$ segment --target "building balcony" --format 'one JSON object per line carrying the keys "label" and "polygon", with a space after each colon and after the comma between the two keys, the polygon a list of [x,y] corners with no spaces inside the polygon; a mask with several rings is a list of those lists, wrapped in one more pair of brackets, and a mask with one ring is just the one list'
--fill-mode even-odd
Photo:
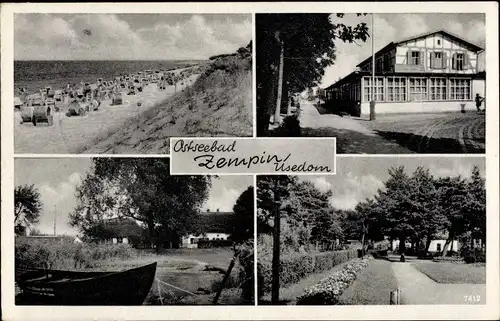
{"label": "building balcony", "polygon": [[394,69],[395,72],[412,72],[419,73],[424,72],[426,71],[424,65],[419,65],[399,64],[395,64]]}

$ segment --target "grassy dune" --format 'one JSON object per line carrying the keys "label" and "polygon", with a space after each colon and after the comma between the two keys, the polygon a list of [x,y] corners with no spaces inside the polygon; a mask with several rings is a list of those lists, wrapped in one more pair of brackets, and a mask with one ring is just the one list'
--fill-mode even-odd
{"label": "grassy dune", "polygon": [[177,136],[252,136],[252,71],[251,53],[249,49],[241,48],[235,54],[213,57],[207,65],[203,66],[201,74],[192,76],[191,80],[193,84],[160,104],[146,110],[136,117],[130,119],[118,130],[86,151],[92,153],[125,153],[129,152],[154,153],[169,153],[169,138]]}

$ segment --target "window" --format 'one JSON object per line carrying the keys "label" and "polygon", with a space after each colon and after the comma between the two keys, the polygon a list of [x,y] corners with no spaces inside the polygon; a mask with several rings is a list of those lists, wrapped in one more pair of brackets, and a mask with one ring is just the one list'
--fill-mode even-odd
{"label": "window", "polygon": [[387,80],[387,101],[405,101],[406,99],[406,78],[400,77],[388,77]]}
{"label": "window", "polygon": [[430,67],[434,69],[442,69],[443,67],[443,53],[441,52],[432,52],[431,55]]}
{"label": "window", "polygon": [[409,78],[409,100],[412,101],[416,101],[427,100],[427,79],[425,78]]}
{"label": "window", "polygon": [[[375,80],[375,87],[373,93],[374,91],[375,97],[375,101],[384,101],[384,78],[382,77],[376,77]],[[372,77],[364,77],[364,102],[368,102],[372,100],[371,92],[372,94]]]}
{"label": "window", "polygon": [[415,65],[420,65],[420,52],[418,51],[411,51],[410,62],[410,64]]}
{"label": "window", "polygon": [[437,246],[437,252],[441,252],[442,248],[441,247],[441,243],[438,243]]}
{"label": "window", "polygon": [[454,57],[454,63],[453,63],[455,71],[456,70],[464,70],[465,62],[465,55],[462,53],[456,53]]}
{"label": "window", "polygon": [[471,80],[469,79],[450,79],[450,99],[453,100],[470,100],[471,98]]}
{"label": "window", "polygon": [[389,70],[391,65],[390,66],[391,56],[390,54],[386,54],[385,56],[384,54],[383,69],[385,70]]}
{"label": "window", "polygon": [[376,70],[378,71],[382,71],[383,69],[383,62],[382,58],[378,58],[376,62]]}
{"label": "window", "polygon": [[446,100],[447,98],[447,86],[446,79],[444,78],[430,78],[430,100]]}
{"label": "window", "polygon": [[437,45],[441,45],[441,40],[439,39],[437,39]]}

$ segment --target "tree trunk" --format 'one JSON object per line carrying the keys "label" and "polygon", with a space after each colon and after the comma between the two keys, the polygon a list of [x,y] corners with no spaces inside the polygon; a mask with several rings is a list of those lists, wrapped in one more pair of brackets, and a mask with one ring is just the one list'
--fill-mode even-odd
{"label": "tree trunk", "polygon": [[361,243],[362,243],[362,253],[361,251],[362,257],[364,257],[365,253],[365,244],[364,246],[365,240],[365,232],[364,223],[363,226],[363,231]]}
{"label": "tree trunk", "polygon": [[400,254],[404,254],[406,251],[406,243],[405,245],[406,238],[404,237],[400,237],[399,239],[400,241],[399,246],[399,250]]}
{"label": "tree trunk", "polygon": [[287,96],[288,97],[287,110],[287,115],[291,115],[291,96],[289,90]]}
{"label": "tree trunk", "polygon": [[274,118],[274,122],[276,123],[280,123],[280,119],[281,101],[282,97],[283,77],[284,53],[284,43],[281,39],[279,30],[276,33],[276,38],[280,45],[280,56],[279,60],[278,77],[278,88],[276,102]]}
{"label": "tree trunk", "polygon": [[442,256],[443,257],[445,257],[448,251],[447,248],[450,243],[451,240],[449,236],[445,243],[443,247]]}
{"label": "tree trunk", "polygon": [[278,191],[278,178],[275,179],[274,194],[274,205],[275,209],[274,228],[273,253],[272,266],[272,304],[278,304],[279,300],[279,294],[280,284],[279,280],[280,270],[280,205]]}
{"label": "tree trunk", "polygon": [[425,253],[426,255],[429,251],[430,246],[431,244],[432,238],[429,234],[426,238]]}

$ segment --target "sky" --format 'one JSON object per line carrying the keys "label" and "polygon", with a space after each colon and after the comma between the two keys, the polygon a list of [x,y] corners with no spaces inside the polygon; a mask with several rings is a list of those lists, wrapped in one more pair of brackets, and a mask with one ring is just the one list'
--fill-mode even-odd
{"label": "sky", "polygon": [[[252,19],[250,14],[88,14],[51,14],[32,13],[28,14],[16,14],[14,21],[14,60],[174,60],[207,59],[212,55],[235,52],[239,47],[245,46],[252,40]],[[92,31],[89,35],[85,30]]]}
{"label": "sky", "polygon": [[335,208],[347,210],[348,209],[353,209],[359,202],[375,195],[378,189],[383,187],[383,183],[389,178],[388,170],[394,166],[403,166],[409,175],[419,166],[429,169],[432,175],[439,177],[448,176],[456,176],[469,177],[475,164],[485,176],[485,162],[484,157],[451,157],[343,157],[337,158],[337,174],[328,176],[299,176],[300,180],[313,182],[316,187],[323,191],[332,190],[333,194],[330,200],[330,204]]}
{"label": "sky", "polygon": [[[40,223],[35,227],[43,233],[53,233],[54,216],[56,212],[56,234],[62,234],[75,235],[79,232],[69,226],[69,213],[73,210],[77,203],[75,195],[75,187],[81,183],[86,174],[91,168],[91,158],[62,158],[22,159],[18,158],[15,162],[15,185],[32,184],[39,190],[43,204],[42,212],[40,216]],[[203,212],[207,209],[225,211],[231,211],[234,204],[243,191],[253,184],[253,176],[221,176],[213,179],[209,197],[202,208]]]}
{"label": "sky", "polygon": [[[407,38],[427,32],[442,29],[457,35],[466,40],[486,49],[485,14],[445,13],[424,13],[422,14],[375,14],[374,25],[375,42],[374,45],[376,51],[386,46],[391,42]],[[320,87],[325,88],[355,70],[357,64],[371,56],[372,38],[368,38],[366,42],[358,42],[358,44],[343,43],[341,40],[337,40],[335,44],[337,49],[337,58],[334,65],[329,67],[325,70],[325,74],[321,82]],[[333,23],[343,23],[354,26],[361,22],[366,22],[370,30],[369,33],[372,34],[372,17],[369,15],[358,17],[354,14],[346,14],[343,18],[339,19],[333,14],[332,19]],[[484,53],[479,56],[479,70],[485,70],[485,55]]]}

